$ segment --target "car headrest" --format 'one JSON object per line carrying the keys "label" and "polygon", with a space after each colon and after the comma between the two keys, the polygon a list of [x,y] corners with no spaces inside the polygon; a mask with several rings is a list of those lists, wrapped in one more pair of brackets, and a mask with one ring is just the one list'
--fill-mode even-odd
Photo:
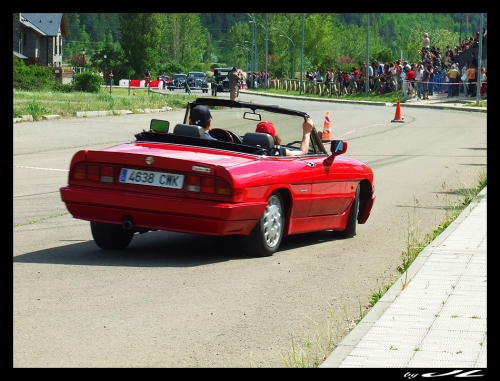
{"label": "car headrest", "polygon": [[242,143],[243,145],[247,145],[252,146],[263,148],[269,150],[275,145],[274,138],[270,134],[264,133],[247,133],[243,136]]}
{"label": "car headrest", "polygon": [[204,130],[201,126],[184,124],[178,124],[174,127],[173,134],[178,135],[188,136],[195,137],[204,138]]}

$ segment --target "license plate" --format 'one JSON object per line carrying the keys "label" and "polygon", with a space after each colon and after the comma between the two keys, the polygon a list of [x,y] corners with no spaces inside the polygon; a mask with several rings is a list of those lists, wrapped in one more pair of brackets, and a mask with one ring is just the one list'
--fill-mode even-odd
{"label": "license plate", "polygon": [[121,170],[119,181],[120,183],[135,184],[161,187],[178,189],[182,189],[184,179],[184,175],[174,174],[159,172],[139,170],[123,168]]}

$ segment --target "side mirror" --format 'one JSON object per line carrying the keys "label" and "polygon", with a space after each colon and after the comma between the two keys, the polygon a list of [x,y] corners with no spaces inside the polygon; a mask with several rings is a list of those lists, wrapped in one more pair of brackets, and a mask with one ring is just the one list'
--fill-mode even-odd
{"label": "side mirror", "polygon": [[150,123],[150,130],[155,132],[168,133],[169,127],[169,121],[156,119],[152,119]]}
{"label": "side mirror", "polygon": [[326,158],[323,162],[325,166],[331,166],[333,162],[335,157],[342,154],[346,152],[347,148],[347,142],[342,140],[333,140],[330,147],[331,155]]}
{"label": "side mirror", "polygon": [[331,146],[330,150],[332,154],[337,155],[339,155],[345,153],[347,149],[347,142],[342,140],[334,140],[332,141],[331,142]]}

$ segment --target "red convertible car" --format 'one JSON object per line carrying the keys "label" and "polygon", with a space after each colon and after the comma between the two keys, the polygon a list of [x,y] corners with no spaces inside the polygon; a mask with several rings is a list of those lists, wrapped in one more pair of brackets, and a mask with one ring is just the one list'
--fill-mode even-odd
{"label": "red convertible car", "polygon": [[[309,116],[305,112],[273,106],[204,97],[188,103],[183,122],[175,125],[166,120],[152,119],[148,130],[137,133],[133,141],[98,150],[81,150],[75,153],[71,161],[67,185],[60,189],[61,198],[74,218],[89,221],[93,238],[98,247],[110,250],[125,249],[135,235],[157,230],[220,236],[237,235],[245,254],[253,256],[271,256],[278,250],[283,237],[294,234],[316,231],[332,231],[332,237],[349,238],[355,236],[357,224],[364,224],[368,219],[375,199],[374,176],[369,166],[357,160],[343,156],[347,148],[347,140],[321,140],[321,134],[312,129],[308,153],[294,156],[285,156],[285,150],[299,150],[302,136],[302,124]],[[189,124],[191,111],[196,105],[204,105],[209,109],[212,119],[211,135],[218,140],[205,139],[203,127]],[[259,121],[272,121],[282,144],[278,146],[272,136],[255,130]]]}

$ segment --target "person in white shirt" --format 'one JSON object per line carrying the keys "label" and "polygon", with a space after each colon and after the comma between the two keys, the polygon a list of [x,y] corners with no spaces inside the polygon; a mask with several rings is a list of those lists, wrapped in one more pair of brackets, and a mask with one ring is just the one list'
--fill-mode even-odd
{"label": "person in white shirt", "polygon": [[373,89],[373,79],[374,73],[372,65],[368,65],[368,73],[369,85],[370,89]]}
{"label": "person in white shirt", "polygon": [[468,86],[467,84],[468,80],[467,75],[467,71],[469,67],[469,61],[467,60],[461,70],[462,85],[463,91],[464,96],[468,97]]}
{"label": "person in white shirt", "polygon": [[405,65],[407,66],[404,66],[402,71],[401,72],[401,76],[403,91],[403,97],[404,99],[408,99],[408,82],[406,78],[406,73],[409,69],[409,65]]}
{"label": "person in white shirt", "polygon": [[423,45],[423,49],[424,48],[430,49],[430,40],[427,33],[424,33],[423,36],[422,41]]}
{"label": "person in white shirt", "polygon": [[417,69],[415,72],[415,79],[417,91],[417,96],[420,101],[422,98],[423,92],[422,79],[423,71],[423,67],[422,63],[418,63],[417,68]]}
{"label": "person in white shirt", "polygon": [[389,65],[389,69],[388,69],[391,76],[391,78],[393,85],[394,88],[397,88],[397,76],[396,78],[397,71],[396,67],[394,63],[390,63]]}

